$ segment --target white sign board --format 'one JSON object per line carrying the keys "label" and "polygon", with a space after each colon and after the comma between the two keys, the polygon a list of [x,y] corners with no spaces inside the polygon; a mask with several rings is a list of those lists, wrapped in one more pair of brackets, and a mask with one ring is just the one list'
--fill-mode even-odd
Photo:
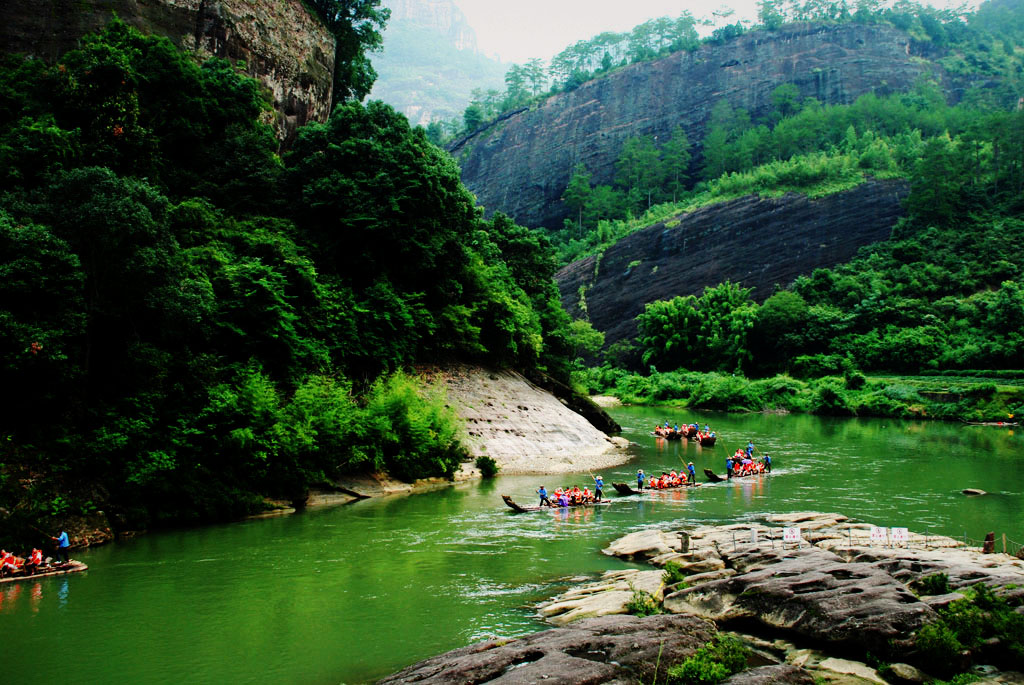
{"label": "white sign board", "polygon": [[800,533],[800,527],[787,527],[783,529],[783,542],[799,542],[801,538]]}
{"label": "white sign board", "polygon": [[893,527],[891,530],[891,539],[893,543],[906,543],[909,538],[909,533],[908,528],[901,528]]}
{"label": "white sign board", "polygon": [[879,542],[883,544],[887,542],[887,529],[882,527],[871,526],[870,536],[871,542]]}

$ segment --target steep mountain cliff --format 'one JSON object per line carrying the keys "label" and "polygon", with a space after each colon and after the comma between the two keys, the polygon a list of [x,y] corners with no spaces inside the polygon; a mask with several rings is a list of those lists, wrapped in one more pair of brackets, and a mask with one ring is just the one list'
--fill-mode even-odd
{"label": "steep mountain cliff", "polygon": [[464,182],[488,211],[501,210],[527,226],[557,228],[567,215],[561,197],[576,163],[585,163],[595,185],[613,181],[615,161],[626,138],[649,134],[667,141],[674,127],[681,124],[691,142],[702,141],[714,103],[725,98],[733,107],[745,107],[755,120],[771,113],[771,91],[783,82],[795,84],[803,97],[813,97],[827,104],[850,103],[862,94],[873,92],[880,94],[910,89],[923,74],[938,78],[952,102],[958,99],[960,86],[932,61],[928,49],[915,43],[906,33],[885,25],[841,24],[837,25],[792,24],[775,31],[754,31],[726,43],[705,45],[693,52],[680,52],[656,61],[631,65],[581,85],[578,89],[553,96],[535,108],[516,112],[448,146],[460,165]]}
{"label": "steep mountain cliff", "polygon": [[21,53],[54,62],[65,52],[75,47],[82,36],[105,25],[115,16],[144,32],[168,37],[181,48],[195,52],[198,58],[220,57],[245,65],[245,72],[256,79],[269,91],[273,106],[273,123],[280,139],[286,141],[293,137],[297,128],[308,121],[325,121],[330,111],[335,49],[333,36],[300,0],[220,0],[214,3],[203,0],[151,0],[144,2],[129,0],[8,0],[0,5],[0,49],[12,53]]}
{"label": "steep mountain cliff", "polygon": [[472,89],[503,89],[505,66],[479,53],[477,46],[476,35],[463,14],[452,0],[388,0],[384,3],[392,12],[384,37],[383,50],[371,56],[378,77],[370,97],[388,103],[407,116],[413,124],[425,125],[433,121],[460,117],[470,101]]}
{"label": "steep mountain cliff", "polygon": [[689,294],[700,294],[706,286],[729,280],[755,289],[752,297],[760,302],[771,295],[776,284],[785,287],[801,274],[851,259],[861,246],[888,238],[893,224],[902,213],[901,202],[909,190],[904,181],[869,181],[851,190],[814,200],[793,193],[777,198],[763,198],[753,195],[706,207],[631,234],[606,250],[600,258],[589,256],[565,267],[555,274],[564,308],[577,318],[585,315],[596,329],[606,333],[606,346],[636,335],[635,317],[642,312],[646,303]]}

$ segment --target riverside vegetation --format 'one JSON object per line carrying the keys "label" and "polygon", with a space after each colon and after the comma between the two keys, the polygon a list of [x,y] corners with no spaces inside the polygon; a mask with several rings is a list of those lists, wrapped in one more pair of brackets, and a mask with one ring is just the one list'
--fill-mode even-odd
{"label": "riverside vegetation", "polygon": [[[400,478],[451,476],[466,455],[460,441],[462,426],[442,396],[426,394],[410,370],[415,364],[455,358],[541,371],[567,381],[568,319],[557,300],[554,256],[545,239],[500,216],[485,220],[452,160],[400,115],[381,103],[340,102],[326,123],[304,126],[293,148],[281,155],[270,129],[259,120],[268,105],[258,86],[221,59],[197,65],[165,39],[141,34],[117,20],[53,65],[9,55],[0,60],[0,382],[4,389],[0,422],[0,520],[5,540],[28,534],[29,527],[103,510],[116,528],[127,528],[235,517],[263,509],[265,495],[303,502],[309,487],[344,473],[383,469]],[[364,92],[368,72],[360,67],[341,91]]]}

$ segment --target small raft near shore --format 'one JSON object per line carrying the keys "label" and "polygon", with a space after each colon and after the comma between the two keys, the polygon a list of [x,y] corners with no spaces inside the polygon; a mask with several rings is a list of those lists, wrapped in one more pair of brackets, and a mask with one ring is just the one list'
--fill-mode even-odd
{"label": "small raft near shore", "polygon": [[549,510],[553,511],[561,509],[586,508],[588,507],[607,506],[612,503],[606,499],[599,502],[590,502],[572,505],[567,507],[553,506],[522,506],[518,504],[508,495],[501,495],[502,498],[506,505],[518,513],[534,512],[544,510]]}
{"label": "small raft near shore", "polygon": [[87,565],[81,562],[72,560],[65,564],[58,565],[44,568],[32,574],[19,573],[14,575],[7,575],[0,579],[0,584],[10,583],[27,580],[40,579],[46,577],[65,575],[84,571],[88,569]]}

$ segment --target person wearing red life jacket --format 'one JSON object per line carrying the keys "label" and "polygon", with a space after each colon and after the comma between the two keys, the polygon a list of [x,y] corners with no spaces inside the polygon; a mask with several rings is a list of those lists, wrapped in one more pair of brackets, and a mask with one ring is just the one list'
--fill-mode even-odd
{"label": "person wearing red life jacket", "polygon": [[19,560],[15,555],[4,550],[0,550],[0,577],[14,573],[18,571],[21,565],[19,561],[23,563],[24,560]]}
{"label": "person wearing red life jacket", "polygon": [[43,563],[42,550],[33,547],[32,553],[24,565],[24,570],[31,575],[37,572],[42,567]]}
{"label": "person wearing red life jacket", "polygon": [[582,502],[592,502],[593,496],[590,491],[588,486],[585,486],[582,492]]}

